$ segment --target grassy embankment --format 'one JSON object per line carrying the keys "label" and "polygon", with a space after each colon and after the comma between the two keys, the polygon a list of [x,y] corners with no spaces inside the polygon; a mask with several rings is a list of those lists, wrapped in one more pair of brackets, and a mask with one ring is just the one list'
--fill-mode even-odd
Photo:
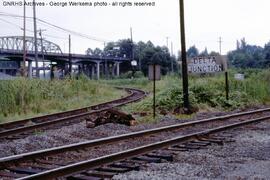
{"label": "grassy embankment", "polygon": [[[79,80],[50,81],[18,79],[13,81],[0,81],[0,122],[18,119],[67,110],[91,105],[119,98],[124,92],[114,89],[113,86],[122,86],[139,88],[152,93],[152,83],[147,78],[125,79],[116,79],[108,81],[104,80],[100,81],[93,81],[83,78]],[[194,76],[189,78],[190,99],[192,106],[202,111],[221,110],[230,110],[258,104],[270,104],[270,70],[249,70],[244,72],[246,76],[245,81],[238,81],[233,78],[234,71],[230,71],[230,101],[226,100],[225,95],[224,78],[223,74],[216,76],[208,76],[202,77]],[[163,116],[159,114],[174,114],[174,111],[181,111],[182,105],[182,80],[177,76],[165,76],[162,80],[157,82],[157,106],[159,117]],[[143,122],[147,122],[152,121],[152,97],[151,95],[142,101],[121,108],[129,113],[144,112],[147,116],[135,117]],[[178,117],[184,117],[182,116],[175,115]]]}
{"label": "grassy embankment", "polygon": [[[230,71],[230,87],[229,102],[225,99],[224,75],[222,74],[215,76],[208,76],[202,77],[194,76],[189,78],[190,101],[192,106],[202,111],[210,111],[214,110],[225,111],[260,104],[270,104],[270,70],[248,70],[244,71],[246,79],[242,81],[235,80],[233,76],[236,71]],[[167,76],[157,83],[157,97],[156,97],[158,112],[162,114],[174,114],[174,111],[180,111],[183,104],[182,97],[182,81],[176,76]],[[140,120],[145,121],[152,121],[152,96],[148,96],[144,101],[123,107],[123,110],[130,112],[144,112],[149,115],[143,117],[139,117]],[[141,88],[150,92],[152,92],[152,82],[149,82],[146,78],[141,79],[127,80],[114,80],[110,82],[110,84],[119,85],[123,85]],[[159,114],[160,117],[163,116]]]}
{"label": "grassy embankment", "polygon": [[62,111],[84,107],[119,98],[126,93],[120,90],[116,90],[110,85],[102,84],[97,81],[92,81],[85,78],[81,78],[80,80],[71,79],[71,80],[52,81],[36,80],[29,80],[20,78],[15,80],[9,81],[0,81],[0,123],[3,122],[10,121],[57,112]]}

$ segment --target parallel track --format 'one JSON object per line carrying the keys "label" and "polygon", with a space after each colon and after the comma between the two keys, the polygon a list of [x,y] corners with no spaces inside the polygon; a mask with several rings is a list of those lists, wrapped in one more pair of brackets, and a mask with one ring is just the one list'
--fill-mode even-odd
{"label": "parallel track", "polygon": [[[21,179],[50,179],[60,177],[65,177],[73,179],[79,176],[94,176],[88,171],[98,171],[106,174],[106,170],[103,169],[104,165],[113,164],[114,162],[129,159],[133,159],[139,156],[144,155],[155,150],[163,149],[181,143],[192,141],[196,141],[197,144],[202,145],[212,142],[216,142],[219,141],[208,137],[211,134],[237,127],[270,119],[269,112],[266,116],[262,113],[267,113],[270,109],[270,108],[240,113],[185,123],[138,132],[117,136],[111,137],[70,145],[29,153],[8,157],[0,159],[0,176],[7,177],[21,177]],[[112,144],[124,144],[128,141],[132,141],[141,140],[146,137],[157,136],[162,133],[167,132],[182,132],[179,130],[189,130],[186,133],[158,141],[144,144],[140,146],[126,149],[122,151],[96,158],[88,158],[85,154],[100,150],[101,149],[92,149],[98,146],[100,148],[108,146]],[[73,159],[65,163],[57,161],[65,157]],[[130,168],[132,170],[134,167],[118,164],[118,167],[122,167],[122,170]],[[165,156],[152,155],[152,161],[155,157],[164,158]],[[203,128],[196,129],[195,126],[203,126]],[[212,125],[205,130],[205,125]],[[43,170],[42,165],[47,165]],[[149,161],[149,154],[145,156],[147,156]],[[76,178],[80,180],[84,178]],[[110,168],[109,171],[113,171]],[[72,157],[73,154],[75,158]]]}
{"label": "parallel track", "polygon": [[38,130],[52,126],[56,124],[63,124],[68,123],[68,124],[76,122],[77,123],[82,121],[86,117],[90,115],[102,112],[108,110],[112,108],[121,106],[130,103],[135,102],[145,97],[146,93],[141,90],[129,88],[118,88],[123,89],[127,91],[129,95],[123,98],[100,104],[92,106],[79,109],[62,112],[43,116],[32,118],[27,119],[8,123],[0,124],[0,139],[6,138],[10,136],[19,135],[23,133],[34,132],[32,131]]}

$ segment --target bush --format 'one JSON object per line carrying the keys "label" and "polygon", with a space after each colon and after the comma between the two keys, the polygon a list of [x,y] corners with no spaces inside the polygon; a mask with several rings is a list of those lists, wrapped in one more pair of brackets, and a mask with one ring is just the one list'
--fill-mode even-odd
{"label": "bush", "polygon": [[125,73],[120,75],[120,78],[123,79],[139,78],[143,78],[144,76],[143,72],[139,71],[134,72],[134,76],[133,73],[133,71],[129,71]]}
{"label": "bush", "polygon": [[[250,73],[248,78],[243,81],[238,81],[231,78],[230,81],[230,87],[229,100],[226,100],[225,93],[225,89],[224,78],[222,75],[214,77],[194,77],[190,79],[190,84],[189,93],[190,101],[191,105],[195,107],[199,105],[206,105],[210,107],[217,108],[230,109],[237,108],[245,106],[252,104],[261,103],[265,103],[270,101],[270,71],[251,71],[251,70],[247,72]],[[171,110],[179,106],[179,105],[183,106],[183,101],[182,88],[179,86],[174,85],[174,86],[167,88],[158,94],[157,95],[157,107],[167,110]]]}

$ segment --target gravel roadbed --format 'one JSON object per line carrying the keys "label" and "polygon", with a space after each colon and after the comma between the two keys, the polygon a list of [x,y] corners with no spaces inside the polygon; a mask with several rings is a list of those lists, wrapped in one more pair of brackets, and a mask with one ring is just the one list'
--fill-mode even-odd
{"label": "gravel roadbed", "polygon": [[[191,119],[173,119],[169,116],[165,116],[159,123],[147,124],[142,124],[135,126],[129,127],[124,125],[114,124],[107,124],[99,126],[95,128],[86,128],[85,123],[81,123],[67,126],[56,129],[47,130],[46,132],[38,132],[23,139],[12,140],[8,141],[0,141],[0,149],[3,149],[5,151],[0,151],[0,158],[12,155],[24,153],[38,150],[60,146],[68,144],[76,143],[99,138],[106,137],[134,132],[142,130],[154,128],[179,123],[212,117],[239,112],[244,110],[236,110],[232,112],[217,112],[199,113]],[[257,109],[266,107],[259,106],[247,109],[244,111]]]}
{"label": "gravel roadbed", "polygon": [[172,163],[148,164],[139,171],[137,172],[131,172],[114,176],[114,179],[128,180],[133,179],[153,179],[158,180],[171,179],[188,179],[186,180],[195,179],[235,179],[239,180],[246,179],[266,180],[270,179],[270,121],[266,121],[255,125],[250,125],[244,128],[237,128],[237,134],[234,130],[229,131],[234,137],[235,142],[230,143],[226,143],[222,146],[218,145],[213,145],[209,146],[205,149],[177,153]]}

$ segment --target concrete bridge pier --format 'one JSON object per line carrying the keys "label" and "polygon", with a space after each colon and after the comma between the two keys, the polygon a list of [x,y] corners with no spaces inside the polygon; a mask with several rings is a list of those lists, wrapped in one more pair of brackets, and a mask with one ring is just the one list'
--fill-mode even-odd
{"label": "concrete bridge pier", "polygon": [[91,68],[90,70],[90,65],[86,63],[82,63],[82,73],[88,77],[90,78],[91,76],[91,70],[90,72]]}
{"label": "concrete bridge pier", "polygon": [[96,78],[98,81],[100,78],[100,62],[96,62],[96,67],[97,65],[96,70],[97,70],[96,73],[97,71]]}
{"label": "concrete bridge pier", "polygon": [[28,76],[31,80],[33,72],[32,61],[29,60],[28,63]]}
{"label": "concrete bridge pier", "polygon": [[112,62],[111,67],[111,71],[112,77],[119,77],[120,71],[120,63],[118,62]]}
{"label": "concrete bridge pier", "polygon": [[116,72],[116,66],[114,62],[112,65],[112,77],[114,77]]}
{"label": "concrete bridge pier", "polygon": [[95,64],[91,65],[91,79],[94,79],[95,77],[95,65],[93,65]]}
{"label": "concrete bridge pier", "polygon": [[116,66],[116,76],[119,77],[120,75],[120,62],[115,62],[114,67]]}

